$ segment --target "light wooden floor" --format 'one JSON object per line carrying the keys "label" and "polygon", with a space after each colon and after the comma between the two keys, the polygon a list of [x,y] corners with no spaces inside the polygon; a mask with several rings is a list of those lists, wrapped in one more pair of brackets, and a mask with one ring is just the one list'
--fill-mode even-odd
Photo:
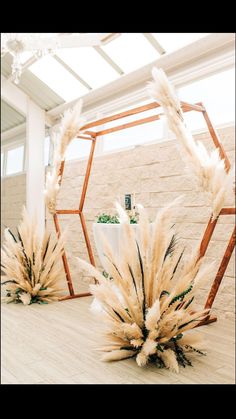
{"label": "light wooden floor", "polygon": [[21,305],[9,304],[2,304],[2,384],[19,383],[35,383],[87,384],[104,383],[119,384],[169,384],[214,384],[221,383],[226,384],[235,383],[235,352],[234,323],[228,320],[223,322],[219,319],[217,323],[199,328],[206,336],[208,343],[208,352],[207,356],[196,355],[192,358],[194,367],[180,368],[180,373],[176,374],[164,369],[160,370],[153,365],[145,368],[139,368],[133,359],[126,360],[113,363],[105,363],[100,361],[100,353],[94,350],[99,340],[99,320],[89,309],[91,297],[84,298],[44,305],[35,304],[25,307]]}

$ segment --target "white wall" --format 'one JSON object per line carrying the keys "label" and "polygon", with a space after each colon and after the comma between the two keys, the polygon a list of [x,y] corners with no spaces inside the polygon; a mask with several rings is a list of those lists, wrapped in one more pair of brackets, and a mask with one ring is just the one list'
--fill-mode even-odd
{"label": "white wall", "polygon": [[[191,177],[185,170],[177,148],[177,142],[173,140],[162,143],[136,147],[136,148],[95,158],[91,174],[85,206],[85,216],[97,263],[99,265],[92,235],[92,224],[99,213],[113,211],[113,205],[118,196],[122,196],[126,193],[136,193],[136,202],[142,203],[147,209],[153,220],[158,208],[169,202],[178,195],[185,194],[183,207],[177,208],[174,220],[179,231],[181,239],[189,248],[199,244],[210,215],[210,208],[207,202],[207,197],[196,190]],[[78,256],[88,259],[78,215],[64,215],[60,217],[61,225],[68,228],[68,238],[66,247],[75,289],[80,291],[88,288],[88,279],[79,272],[75,257]],[[2,223],[13,229],[20,222],[22,204],[25,203],[25,175],[18,175],[2,179]],[[86,167],[86,161],[75,160],[66,162],[63,181],[58,201],[58,208],[78,208],[79,198]],[[235,309],[235,257],[233,254],[214,304],[215,312],[222,317],[226,316],[231,317]],[[207,259],[216,261],[216,270],[220,262],[232,231],[235,220],[234,216],[224,216],[220,218],[207,253]],[[235,157],[234,126],[218,130],[220,137],[228,156],[233,164]],[[199,291],[198,304],[203,304],[211,284],[207,284]],[[199,134],[196,138],[204,141],[207,146],[213,147],[208,133]],[[51,216],[47,214],[47,225],[54,230]],[[234,205],[233,195],[226,204]]]}

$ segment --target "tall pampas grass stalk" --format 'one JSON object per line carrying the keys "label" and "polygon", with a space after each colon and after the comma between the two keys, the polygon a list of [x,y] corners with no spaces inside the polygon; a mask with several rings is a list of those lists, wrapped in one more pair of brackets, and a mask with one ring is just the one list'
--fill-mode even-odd
{"label": "tall pampas grass stalk", "polygon": [[52,238],[49,232],[46,230],[42,238],[38,233],[36,220],[30,217],[24,207],[22,221],[17,230],[17,234],[15,236],[9,228],[5,229],[5,241],[1,250],[1,264],[2,270],[5,274],[5,278],[1,285],[5,285],[7,294],[3,300],[7,302],[23,303],[25,305],[33,303],[46,303],[58,300],[61,291],[60,282],[64,277],[64,275],[61,264],[61,257],[63,252],[64,242],[63,234],[60,238]]}
{"label": "tall pampas grass stalk", "polygon": [[66,110],[61,120],[60,126],[58,132],[53,135],[52,139],[54,147],[53,148],[53,162],[51,171],[47,173],[46,180],[45,197],[45,201],[48,209],[50,213],[54,214],[56,209],[56,202],[58,193],[60,189],[60,176],[59,171],[61,163],[65,158],[65,155],[67,148],[71,142],[78,134],[81,127],[85,124],[85,119],[81,118],[82,100],[79,100],[73,109]]}
{"label": "tall pampas grass stalk", "polygon": [[210,195],[212,210],[212,221],[217,218],[224,204],[227,193],[233,191],[233,169],[227,173],[225,167],[225,161],[221,158],[218,148],[209,153],[202,142],[194,140],[184,121],[183,115],[179,101],[166,75],[162,69],[153,68],[152,73],[153,81],[148,84],[148,89],[149,95],[161,105],[166,116],[171,130],[173,131],[181,145],[184,152],[184,159],[188,168],[194,176],[196,182],[201,189]]}
{"label": "tall pampas grass stalk", "polygon": [[111,361],[135,357],[139,366],[144,366],[150,361],[154,361],[158,367],[165,367],[177,372],[180,365],[184,366],[192,364],[185,354],[190,351],[201,353],[199,336],[188,332],[209,314],[209,310],[193,311],[192,305],[195,296],[195,292],[203,280],[208,280],[211,276],[213,265],[202,266],[203,259],[199,259],[198,251],[185,257],[173,229],[172,215],[174,206],[180,201],[175,199],[171,204],[159,211],[153,226],[149,222],[145,209],[139,205],[139,222],[137,234],[132,229],[125,211],[117,204],[120,217],[123,239],[119,257],[113,253],[105,237],[101,237],[108,275],[108,280],[93,266],[81,259],[77,259],[81,269],[98,280],[98,284],[90,286],[91,291],[102,308],[102,313],[107,329],[106,334],[107,342],[101,349],[104,353],[103,360]]}

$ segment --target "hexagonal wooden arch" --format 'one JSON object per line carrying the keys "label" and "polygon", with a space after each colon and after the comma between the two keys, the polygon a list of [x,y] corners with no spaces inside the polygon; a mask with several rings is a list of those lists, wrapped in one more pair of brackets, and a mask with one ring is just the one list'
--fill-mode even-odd
{"label": "hexagonal wooden arch", "polygon": [[[91,122],[83,126],[77,138],[81,138],[86,140],[91,141],[91,146],[83,185],[78,209],[57,209],[53,217],[56,231],[59,236],[60,231],[58,215],[63,214],[75,214],[79,215],[86,245],[91,265],[95,266],[95,262],[91,245],[87,230],[85,218],[83,212],[84,204],[92,166],[96,142],[99,136],[103,136],[110,133],[158,120],[159,120],[163,113],[151,116],[113,127],[96,131],[90,131],[91,128],[98,127],[112,121],[119,120],[129,116],[135,115],[161,106],[155,102],[138,107]],[[217,134],[211,122],[207,112],[202,102],[191,104],[185,102],[181,102],[181,107],[183,112],[187,112],[192,111],[201,112],[204,118],[215,147],[219,149],[221,158],[225,160],[225,168],[228,172],[230,168],[230,163]],[[235,228],[230,238],[219,268],[210,290],[205,304],[205,308],[211,308],[235,246]],[[69,295],[62,298],[62,300],[92,295],[88,292],[79,294],[75,294],[74,289],[66,254],[65,250],[62,259],[67,281],[69,291]],[[210,217],[200,245],[200,257],[206,253],[210,241],[219,217],[212,222]],[[219,216],[236,214],[235,208],[223,208],[220,213]],[[197,325],[197,326],[218,320],[215,316],[210,316],[205,320]],[[61,180],[62,178],[64,169],[65,161],[62,161],[60,169]]]}

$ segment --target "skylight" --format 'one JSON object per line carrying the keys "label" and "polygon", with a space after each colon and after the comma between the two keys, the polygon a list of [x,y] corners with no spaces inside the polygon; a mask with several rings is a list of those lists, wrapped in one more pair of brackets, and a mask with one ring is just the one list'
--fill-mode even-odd
{"label": "skylight", "polygon": [[117,72],[102,58],[96,50],[91,47],[84,47],[80,48],[76,48],[64,49],[58,50],[57,55],[69,66],[86,82],[93,88],[96,88],[106,84],[115,79],[119,76]]}
{"label": "skylight", "polygon": [[22,52],[20,56],[21,62],[23,64],[24,64],[33,56],[32,52],[28,51],[24,51],[26,52]]}
{"label": "skylight", "polygon": [[199,39],[208,35],[208,33],[152,33],[152,34],[155,38],[157,40],[167,53],[174,51],[187,45],[198,40]]}
{"label": "skylight", "polygon": [[70,101],[75,99],[83,95],[88,92],[88,89],[83,85],[65,69],[64,69],[62,65],[58,63],[55,59],[50,56],[45,56],[30,66],[29,70],[53,90],[66,101]]}
{"label": "skylight", "polygon": [[111,42],[101,48],[113,59],[113,61],[119,65],[122,70],[126,73],[133,71],[157,59],[160,55],[157,51],[147,40],[141,33],[123,33]]}

